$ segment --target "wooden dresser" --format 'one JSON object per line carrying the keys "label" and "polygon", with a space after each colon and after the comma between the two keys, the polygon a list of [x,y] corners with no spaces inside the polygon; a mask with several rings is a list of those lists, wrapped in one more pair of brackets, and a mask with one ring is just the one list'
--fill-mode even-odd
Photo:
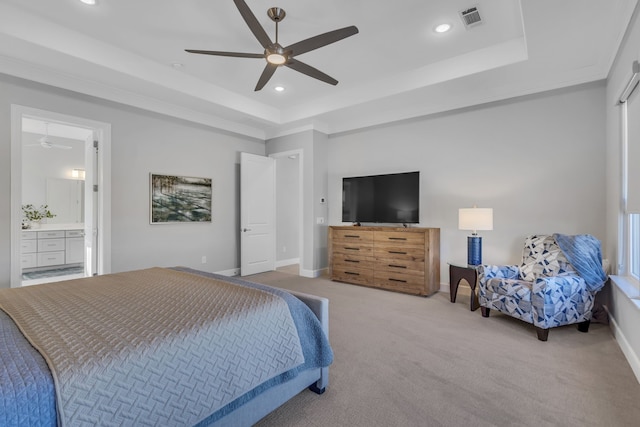
{"label": "wooden dresser", "polygon": [[440,287],[440,228],[359,227],[355,226],[330,226],[329,231],[329,267],[331,280],[426,296],[437,292]]}

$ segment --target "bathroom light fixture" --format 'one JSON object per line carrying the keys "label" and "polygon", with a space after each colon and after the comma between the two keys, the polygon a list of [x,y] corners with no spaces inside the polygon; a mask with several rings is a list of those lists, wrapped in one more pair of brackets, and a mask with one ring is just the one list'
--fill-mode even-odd
{"label": "bathroom light fixture", "polygon": [[450,30],[451,29],[451,25],[447,23],[442,23],[444,24],[440,24],[434,27],[434,31],[438,33],[444,33]]}
{"label": "bathroom light fixture", "polygon": [[71,174],[72,178],[81,179],[85,179],[85,170],[83,169],[77,169],[73,168]]}
{"label": "bathroom light fixture", "polygon": [[97,1],[98,0],[79,0],[83,3],[89,5],[96,5]]}

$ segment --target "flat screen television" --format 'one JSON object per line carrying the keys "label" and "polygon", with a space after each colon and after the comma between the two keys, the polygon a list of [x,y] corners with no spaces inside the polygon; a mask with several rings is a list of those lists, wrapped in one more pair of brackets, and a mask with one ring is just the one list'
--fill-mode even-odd
{"label": "flat screen television", "polygon": [[419,203],[420,195],[419,186],[420,180],[418,172],[401,173],[343,178],[343,190],[342,221],[357,223],[419,223]]}

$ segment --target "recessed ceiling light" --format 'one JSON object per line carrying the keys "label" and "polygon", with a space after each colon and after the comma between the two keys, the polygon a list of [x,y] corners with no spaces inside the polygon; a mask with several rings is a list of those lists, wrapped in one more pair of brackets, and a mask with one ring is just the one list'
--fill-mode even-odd
{"label": "recessed ceiling light", "polygon": [[171,63],[171,66],[176,69],[182,68],[184,65],[184,64],[177,62],[173,62],[175,63]]}
{"label": "recessed ceiling light", "polygon": [[273,88],[275,89],[274,90],[278,92],[282,92],[286,89],[282,86],[277,86]]}
{"label": "recessed ceiling light", "polygon": [[448,31],[451,29],[451,25],[447,23],[442,23],[444,24],[440,24],[435,27],[434,26],[434,31],[438,33],[443,33]]}
{"label": "recessed ceiling light", "polygon": [[79,0],[83,3],[89,5],[96,5],[97,1],[98,0]]}

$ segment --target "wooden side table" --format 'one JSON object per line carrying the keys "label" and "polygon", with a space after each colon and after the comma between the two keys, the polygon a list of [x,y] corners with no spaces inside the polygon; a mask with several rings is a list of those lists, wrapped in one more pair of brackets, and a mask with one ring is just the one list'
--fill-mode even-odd
{"label": "wooden side table", "polygon": [[460,282],[464,279],[469,285],[471,289],[470,304],[470,310],[473,311],[477,310],[479,306],[478,298],[476,292],[477,281],[478,275],[477,268],[466,266],[460,266],[452,264],[449,264],[450,284],[450,297],[451,303],[455,303],[458,289]]}

